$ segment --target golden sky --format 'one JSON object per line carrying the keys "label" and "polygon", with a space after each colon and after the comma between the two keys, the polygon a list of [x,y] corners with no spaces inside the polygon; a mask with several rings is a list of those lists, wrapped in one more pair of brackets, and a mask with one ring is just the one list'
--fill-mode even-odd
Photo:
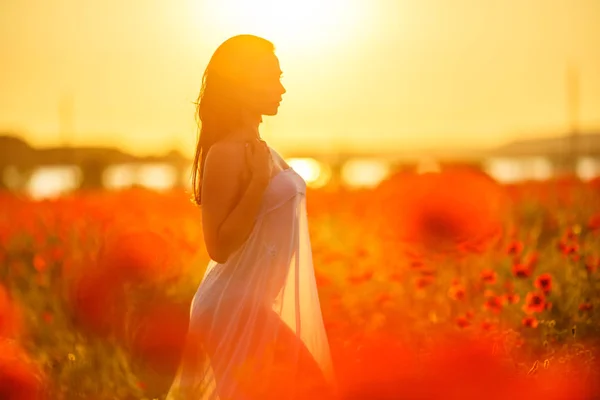
{"label": "golden sky", "polygon": [[[0,65],[0,129],[22,132],[25,139],[36,145],[63,143],[119,146],[138,154],[164,153],[175,146],[190,155],[196,138],[194,107],[203,71],[213,50],[227,37],[241,33],[261,34],[275,43],[284,74],[287,91],[278,116],[266,120],[262,133],[273,146],[283,150],[308,146],[358,148],[372,151],[446,146],[454,148],[490,147],[513,139],[565,132],[568,128],[566,71],[570,64],[579,70],[580,92],[579,122],[582,128],[600,130],[600,0],[255,0],[97,0],[1,0],[0,5],[0,46],[3,56]],[[59,118],[61,103],[66,110],[72,98],[71,118]]]}

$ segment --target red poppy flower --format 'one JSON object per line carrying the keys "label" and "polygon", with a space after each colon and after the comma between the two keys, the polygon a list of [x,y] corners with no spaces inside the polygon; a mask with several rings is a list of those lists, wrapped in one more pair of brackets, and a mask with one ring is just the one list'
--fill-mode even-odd
{"label": "red poppy flower", "polygon": [[435,269],[429,268],[423,268],[418,271],[418,273],[422,276],[428,276],[432,277],[436,275],[437,271]]}
{"label": "red poppy flower", "polygon": [[482,271],[481,274],[482,281],[487,284],[491,285],[496,283],[497,279],[497,273],[493,270],[489,269],[485,269],[487,270]]}
{"label": "red poppy flower", "polygon": [[510,305],[519,303],[520,297],[517,293],[511,292],[510,292],[503,295],[502,298],[504,304],[510,304]]}
{"label": "red poppy flower", "polygon": [[585,267],[587,271],[591,274],[596,272],[600,267],[600,257],[592,255],[590,255],[586,257],[585,263]]}
{"label": "red poppy flower", "polygon": [[451,299],[461,301],[465,299],[466,295],[466,291],[465,287],[461,284],[454,284],[449,288],[448,293],[448,295]]}
{"label": "red poppy flower", "polygon": [[558,245],[558,247],[562,254],[566,255],[564,256],[569,256],[574,257],[578,256],[580,251],[580,246],[578,243],[574,242],[567,242],[563,240],[561,240]]}
{"label": "red poppy flower", "polygon": [[410,269],[417,270],[421,269],[425,264],[420,260],[414,260],[409,263]]}
{"label": "red poppy flower", "polygon": [[33,265],[36,271],[43,273],[47,268],[48,264],[44,258],[40,255],[36,254],[33,259]]}
{"label": "red poppy flower", "polygon": [[496,324],[489,320],[483,320],[481,324],[481,329],[484,331],[489,331],[493,330],[496,326]]}
{"label": "red poppy flower", "polygon": [[539,322],[535,316],[525,316],[522,321],[523,326],[530,328],[535,328],[538,326]]}
{"label": "red poppy flower", "polygon": [[139,229],[132,229],[120,231],[116,230],[107,236],[98,255],[99,268],[103,270],[110,270],[114,277],[127,281],[136,282],[140,281],[147,282],[155,282],[178,277],[181,272],[181,264],[177,260],[172,244],[165,236],[157,232],[147,231]]}
{"label": "red poppy flower", "polygon": [[0,285],[0,337],[6,337],[15,338],[21,333],[22,323],[22,317],[19,309],[15,303],[11,299],[7,291],[4,286]]}
{"label": "red poppy flower", "polygon": [[485,309],[494,313],[497,314],[501,312],[503,306],[501,297],[493,295],[493,296],[488,297],[484,303],[484,307]]}
{"label": "red poppy flower", "polygon": [[593,231],[600,230],[600,213],[599,213],[592,215],[589,220],[587,225],[589,229]]}
{"label": "red poppy flower", "polygon": [[564,234],[564,238],[568,241],[573,241],[577,239],[579,235],[580,229],[581,231],[580,227],[569,227],[565,230]]}
{"label": "red poppy flower", "polygon": [[361,342],[361,351],[357,354],[345,351],[348,347],[333,344],[332,352],[339,366],[336,370],[342,398],[350,400],[367,399],[440,399],[444,398],[469,399],[504,399],[513,397],[524,398],[533,398],[544,397],[549,400],[587,398],[578,390],[580,381],[573,382],[573,377],[567,386],[564,382],[556,383],[554,378],[549,386],[545,380],[542,385],[532,381],[505,364],[499,355],[493,353],[493,347],[489,342],[479,341],[446,341],[431,347],[426,356],[418,355],[413,351],[407,351],[392,340],[374,338]]}
{"label": "red poppy flower", "polygon": [[544,273],[537,277],[534,283],[534,286],[539,289],[543,291],[546,296],[551,290],[552,288],[552,276],[548,273]]}
{"label": "red poppy flower", "polygon": [[55,262],[59,262],[63,260],[65,256],[65,249],[61,247],[54,247],[49,253],[49,257],[51,261]]}
{"label": "red poppy flower", "polygon": [[569,245],[565,251],[565,254],[570,255],[575,255],[579,253],[580,249],[580,245],[577,243],[573,243]]}
{"label": "red poppy flower", "polygon": [[532,273],[532,268],[528,265],[519,263],[515,263],[512,267],[512,272],[515,277],[520,278],[527,278],[531,277]]}
{"label": "red poppy flower", "polygon": [[356,285],[357,284],[361,284],[369,281],[372,279],[374,272],[373,270],[368,270],[361,273],[353,274],[348,277],[348,281],[352,284]]}
{"label": "red poppy flower", "polygon": [[33,362],[25,351],[14,341],[4,338],[0,338],[0,398],[5,399],[25,400],[32,399],[44,399],[44,377],[39,367]]}
{"label": "red poppy flower", "polygon": [[430,276],[421,276],[416,279],[415,284],[415,285],[418,289],[422,289],[431,285],[435,280],[435,278]]}
{"label": "red poppy flower", "polygon": [[118,327],[123,326],[123,319],[126,310],[123,306],[125,299],[123,281],[116,279],[118,275],[112,277],[111,270],[102,270],[93,265],[89,265],[80,276],[73,280],[70,296],[71,305],[75,319],[86,331],[103,336],[108,335]]}
{"label": "red poppy flower", "polygon": [[492,245],[497,240],[504,227],[507,198],[502,188],[488,176],[480,172],[462,169],[449,169],[440,173],[416,174],[401,173],[378,186],[380,197],[384,203],[382,209],[386,225],[391,228],[400,243],[407,245],[416,253],[438,254],[444,256],[450,255],[455,256],[466,249],[469,242],[479,249],[483,244]]}
{"label": "red poppy flower", "polygon": [[526,296],[525,300],[525,304],[523,305],[523,309],[525,313],[530,314],[536,313],[540,313],[544,311],[546,306],[546,299],[543,293],[539,292],[529,292]]}
{"label": "red poppy flower", "polygon": [[593,308],[593,304],[589,302],[584,302],[579,305],[578,310],[584,312],[588,312],[592,310]]}
{"label": "red poppy flower", "polygon": [[389,293],[385,292],[387,293],[380,293],[375,300],[375,304],[378,306],[382,306],[392,301],[392,297]]}
{"label": "red poppy flower", "polygon": [[564,239],[560,239],[556,245],[556,246],[559,251],[564,254],[566,253],[569,246],[569,243]]}
{"label": "red poppy flower", "polygon": [[519,256],[522,252],[524,248],[523,242],[515,240],[508,245],[506,250],[507,254],[514,256]]}
{"label": "red poppy flower", "polygon": [[128,318],[128,329],[126,333],[127,344],[134,357],[142,360],[155,371],[172,373],[176,369],[183,346],[188,328],[189,318],[189,306],[184,304],[178,304],[167,301],[157,301],[150,304],[144,304]]}
{"label": "red poppy flower", "polygon": [[456,318],[456,325],[460,328],[465,328],[471,325],[470,321],[469,320],[466,316],[460,316]]}

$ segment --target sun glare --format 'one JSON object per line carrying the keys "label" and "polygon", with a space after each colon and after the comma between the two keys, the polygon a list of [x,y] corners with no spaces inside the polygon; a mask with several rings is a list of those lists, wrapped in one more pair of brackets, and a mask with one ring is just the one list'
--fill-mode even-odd
{"label": "sun glare", "polygon": [[358,0],[305,0],[301,1],[281,0],[222,0],[212,1],[189,2],[195,17],[199,17],[203,21],[198,27],[205,32],[223,38],[242,33],[255,34],[266,38],[274,42],[277,47],[297,51],[303,48],[324,48],[344,40],[356,30],[364,16],[366,2]]}
{"label": "sun glare", "polygon": [[331,178],[331,173],[330,169],[327,165],[319,163],[317,160],[310,158],[292,158],[285,160],[306,182],[309,187],[318,188],[325,186]]}

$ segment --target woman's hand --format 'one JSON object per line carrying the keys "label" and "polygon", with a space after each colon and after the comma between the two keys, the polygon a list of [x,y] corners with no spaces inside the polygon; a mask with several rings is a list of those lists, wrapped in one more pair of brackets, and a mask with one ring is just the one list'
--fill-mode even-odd
{"label": "woman's hand", "polygon": [[250,169],[251,179],[261,186],[266,187],[271,179],[273,164],[270,150],[265,141],[257,139],[246,143],[246,156],[247,164]]}

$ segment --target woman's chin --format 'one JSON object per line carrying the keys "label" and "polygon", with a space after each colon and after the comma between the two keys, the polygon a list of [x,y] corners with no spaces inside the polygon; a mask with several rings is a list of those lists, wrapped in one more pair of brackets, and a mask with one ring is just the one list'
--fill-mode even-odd
{"label": "woman's chin", "polygon": [[268,116],[273,116],[277,115],[279,107],[279,104],[271,108],[267,109],[263,112],[263,115]]}

